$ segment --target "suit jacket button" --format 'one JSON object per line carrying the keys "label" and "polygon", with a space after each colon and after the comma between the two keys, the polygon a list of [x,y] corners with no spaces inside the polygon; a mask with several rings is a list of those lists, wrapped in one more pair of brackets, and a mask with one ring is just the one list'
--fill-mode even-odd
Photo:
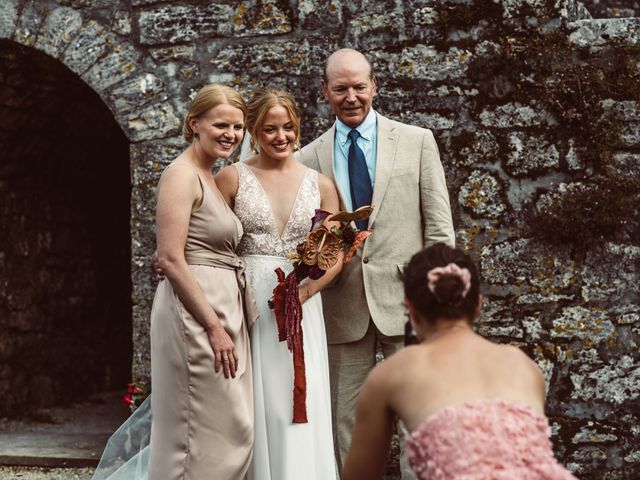
{"label": "suit jacket button", "polygon": [[368,262],[369,264],[369,260],[368,257],[366,257],[363,259],[363,263],[367,264]]}

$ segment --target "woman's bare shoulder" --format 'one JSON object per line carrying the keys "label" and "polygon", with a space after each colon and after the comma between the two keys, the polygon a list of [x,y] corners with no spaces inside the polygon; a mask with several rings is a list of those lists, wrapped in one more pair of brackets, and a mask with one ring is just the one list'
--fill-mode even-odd
{"label": "woman's bare shoulder", "polygon": [[189,180],[196,185],[198,178],[197,169],[179,156],[168,165],[162,173],[160,179],[160,185],[165,184],[172,185],[177,182],[183,184]]}

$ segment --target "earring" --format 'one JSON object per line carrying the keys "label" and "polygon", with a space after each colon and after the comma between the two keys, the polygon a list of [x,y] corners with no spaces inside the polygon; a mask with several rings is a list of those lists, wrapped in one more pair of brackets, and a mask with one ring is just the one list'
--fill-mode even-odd
{"label": "earring", "polygon": [[194,133],[194,138],[199,139],[199,133],[195,132]]}

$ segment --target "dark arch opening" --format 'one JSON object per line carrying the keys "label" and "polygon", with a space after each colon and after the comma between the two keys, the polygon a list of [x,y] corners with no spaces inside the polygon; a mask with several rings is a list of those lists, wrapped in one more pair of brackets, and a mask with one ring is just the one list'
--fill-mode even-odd
{"label": "dark arch opening", "polygon": [[41,52],[7,40],[0,40],[0,219],[0,399],[0,416],[23,416],[39,408],[80,400],[98,392],[124,388],[130,378],[132,355],[132,324],[130,258],[130,181],[128,140],[99,96],[63,64]]}

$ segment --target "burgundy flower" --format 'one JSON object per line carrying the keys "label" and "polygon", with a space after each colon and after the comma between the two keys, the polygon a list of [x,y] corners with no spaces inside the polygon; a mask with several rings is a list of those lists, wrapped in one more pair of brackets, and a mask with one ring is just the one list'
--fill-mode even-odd
{"label": "burgundy flower", "polygon": [[343,230],[342,228],[341,236],[344,243],[349,246],[355,241],[356,236],[356,232],[352,227],[348,225],[344,225]]}
{"label": "burgundy flower", "polygon": [[329,212],[328,212],[321,209],[317,209],[316,208],[314,217],[312,217],[312,225],[310,230],[313,230],[321,226],[325,219],[333,213]]}
{"label": "burgundy flower", "polygon": [[309,278],[315,280],[319,278],[324,275],[325,271],[320,268],[316,265],[315,265],[308,267],[308,274]]}

